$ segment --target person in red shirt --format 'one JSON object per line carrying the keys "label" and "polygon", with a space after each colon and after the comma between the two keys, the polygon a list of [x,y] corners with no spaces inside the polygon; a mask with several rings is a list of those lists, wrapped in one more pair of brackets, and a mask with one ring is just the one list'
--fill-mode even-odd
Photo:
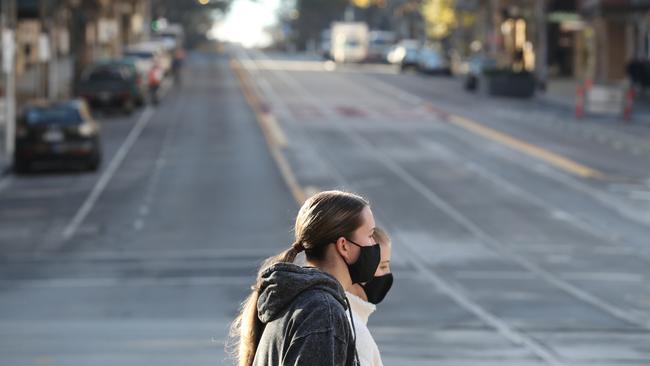
{"label": "person in red shirt", "polygon": [[159,99],[158,96],[158,91],[162,82],[163,76],[163,71],[159,64],[156,62],[151,68],[148,73],[148,84],[151,100],[153,104],[158,104]]}

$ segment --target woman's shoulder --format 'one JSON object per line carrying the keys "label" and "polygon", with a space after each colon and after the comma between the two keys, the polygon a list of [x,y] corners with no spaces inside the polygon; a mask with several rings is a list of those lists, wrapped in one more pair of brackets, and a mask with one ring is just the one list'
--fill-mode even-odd
{"label": "woman's shoulder", "polygon": [[303,310],[303,313],[316,312],[326,312],[334,314],[341,314],[344,316],[347,309],[347,306],[344,301],[327,289],[319,288],[310,288],[300,293],[295,299],[293,303],[293,307]]}
{"label": "woman's shoulder", "polygon": [[349,323],[346,313],[346,307],[330,292],[323,289],[313,288],[303,292],[296,298],[291,307],[292,309],[290,318],[293,324],[299,325],[299,334],[296,336],[303,336],[310,333],[331,331],[338,337],[343,338],[347,338],[350,333]]}

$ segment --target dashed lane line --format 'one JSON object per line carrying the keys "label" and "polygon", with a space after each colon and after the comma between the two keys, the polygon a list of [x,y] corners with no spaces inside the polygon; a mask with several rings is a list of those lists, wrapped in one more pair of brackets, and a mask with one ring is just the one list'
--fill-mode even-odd
{"label": "dashed lane line", "polygon": [[103,173],[82,205],[63,231],[62,235],[65,240],[72,238],[76,233],[80,226],[88,215],[92,210],[95,204],[120,166],[150,120],[156,110],[148,106],[144,111],[111,161],[108,167]]}

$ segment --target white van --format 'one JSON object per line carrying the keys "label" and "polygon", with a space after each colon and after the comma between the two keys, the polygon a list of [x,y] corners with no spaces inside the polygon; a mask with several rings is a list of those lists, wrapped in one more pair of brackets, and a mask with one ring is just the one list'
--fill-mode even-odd
{"label": "white van", "polygon": [[331,29],[331,45],[332,49],[331,54],[335,62],[343,63],[344,62],[362,62],[366,59],[368,50],[368,27],[366,23],[360,22],[333,22]]}

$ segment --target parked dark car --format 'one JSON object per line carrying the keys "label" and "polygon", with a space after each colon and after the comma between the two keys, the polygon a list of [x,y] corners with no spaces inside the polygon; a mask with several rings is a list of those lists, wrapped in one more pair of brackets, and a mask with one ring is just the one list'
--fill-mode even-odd
{"label": "parked dark car", "polygon": [[113,59],[101,61],[99,64],[108,66],[125,68],[127,73],[127,74],[135,76],[130,78],[130,82],[129,84],[131,91],[135,97],[136,105],[141,107],[145,102],[146,97],[148,90],[147,85],[146,72],[142,71],[138,68],[139,60],[132,57],[126,57],[118,59]]}
{"label": "parked dark car", "polygon": [[93,66],[82,75],[82,79],[79,88],[79,95],[83,98],[94,108],[118,108],[127,113],[132,112],[141,100],[142,96],[135,92],[138,88],[138,73],[123,65],[115,64],[104,64],[100,63]]}
{"label": "parked dark car", "polygon": [[92,117],[86,104],[82,99],[62,102],[44,102],[31,104],[24,108],[17,121],[16,138],[16,146],[13,165],[16,172],[20,173],[28,171],[35,162],[49,162],[80,163],[89,169],[96,170],[101,162],[101,152],[99,138],[99,125]]}

